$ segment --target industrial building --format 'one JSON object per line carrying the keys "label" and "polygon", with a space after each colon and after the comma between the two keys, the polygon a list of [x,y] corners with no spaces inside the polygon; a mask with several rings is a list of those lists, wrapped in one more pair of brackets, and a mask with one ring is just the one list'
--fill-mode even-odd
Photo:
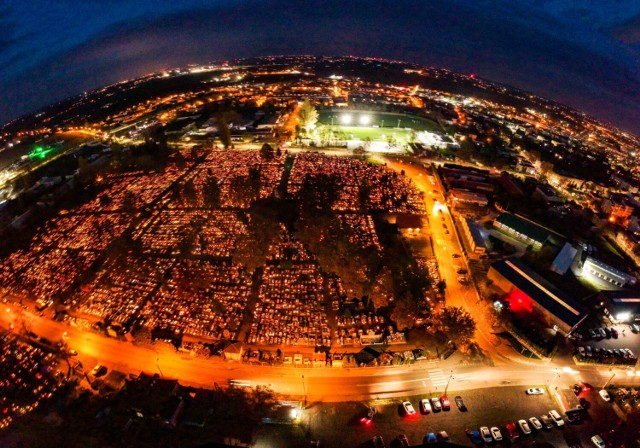
{"label": "industrial building", "polygon": [[536,310],[546,319],[548,324],[566,335],[570,334],[587,316],[587,312],[581,304],[546,280],[517,258],[513,257],[494,263],[489,270],[487,276],[499,288],[508,294],[507,299],[513,312],[531,312]]}
{"label": "industrial building", "polygon": [[478,254],[483,254],[487,252],[488,248],[488,243],[482,233],[482,229],[471,219],[460,215],[460,220],[461,226],[465,240],[469,246],[471,252]]}
{"label": "industrial building", "polygon": [[540,249],[544,245],[548,243],[555,244],[563,244],[563,237],[552,231],[521,216],[508,213],[501,213],[495,220],[493,224],[495,228],[516,240],[531,246],[535,249]]}

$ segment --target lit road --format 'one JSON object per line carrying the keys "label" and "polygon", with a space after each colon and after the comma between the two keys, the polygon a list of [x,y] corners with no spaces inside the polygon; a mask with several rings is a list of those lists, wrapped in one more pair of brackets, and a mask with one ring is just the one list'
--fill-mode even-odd
{"label": "lit road", "polygon": [[[559,361],[548,363],[526,361],[504,344],[496,345],[497,338],[491,334],[491,325],[475,310],[477,298],[474,288],[462,286],[457,280],[456,270],[465,263],[463,258],[452,258],[452,254],[461,252],[450,217],[445,210],[445,222],[450,233],[446,234],[439,214],[429,216],[435,252],[443,278],[447,281],[446,300],[449,305],[463,306],[473,314],[479,324],[476,334],[479,344],[494,357],[494,367],[482,365],[461,366],[454,355],[446,361],[406,366],[359,368],[306,368],[259,366],[243,363],[191,357],[188,353],[178,353],[171,349],[148,348],[121,341],[39,316],[16,305],[3,305],[0,314],[0,327],[9,328],[12,324],[16,333],[25,325],[27,329],[54,342],[61,340],[64,336],[70,348],[77,350],[86,372],[97,362],[124,373],[156,373],[164,377],[179,379],[182,384],[211,388],[216,383],[224,387],[231,380],[245,381],[252,385],[269,385],[275,392],[298,397],[306,396],[308,401],[339,401],[398,397],[420,394],[442,394],[447,386],[449,391],[507,386],[562,386],[584,381],[600,388],[615,375],[615,381],[624,380],[625,384],[640,385],[640,375],[628,376],[628,371],[592,366],[570,369]],[[425,194],[429,211],[433,206],[432,189],[442,203],[442,196],[437,185],[432,185],[425,170],[419,166],[387,161],[390,167],[405,172]]]}
{"label": "lit road", "polygon": [[[261,384],[268,385],[279,393],[302,397],[306,392],[307,400],[339,401],[398,397],[419,394],[443,394],[447,385],[449,391],[520,385],[524,387],[569,385],[579,381],[584,381],[600,388],[614,375],[630,384],[640,384],[640,376],[627,376],[626,371],[603,369],[599,372],[591,367],[586,368],[564,369],[551,365],[540,366],[536,369],[515,364],[509,367],[462,366],[447,362],[419,364],[408,366],[346,369],[342,368],[302,368],[259,366],[246,364],[192,358],[172,351],[156,351],[110,338],[36,316],[25,310],[23,314],[27,328],[53,341],[60,340],[65,332],[70,347],[76,349],[87,372],[93,367],[92,363],[98,361],[113,369],[127,373],[157,373],[169,378],[179,378],[182,384],[211,388],[216,383],[224,387],[231,380],[241,380],[253,385]],[[6,305],[1,314],[0,324],[6,328],[12,322],[19,326],[15,308],[8,312]]]}
{"label": "lit road", "polygon": [[470,271],[464,257],[454,258],[453,254],[462,255],[462,251],[456,235],[457,231],[447,207],[440,208],[442,214],[433,208],[436,201],[444,205],[444,195],[438,182],[432,183],[429,179],[430,172],[418,164],[412,164],[386,158],[382,161],[387,163],[388,167],[398,172],[404,169],[405,175],[409,177],[424,194],[429,224],[428,228],[421,231],[430,234],[433,242],[433,250],[438,262],[441,278],[446,281],[445,299],[447,306],[457,306],[466,309],[473,317],[476,322],[476,341],[488,356],[492,356],[494,363],[499,364],[516,353],[510,348],[505,346],[499,338],[493,335],[492,323],[486,317],[483,308],[478,306],[479,296],[473,284],[462,285],[458,280],[458,269],[463,268]]}

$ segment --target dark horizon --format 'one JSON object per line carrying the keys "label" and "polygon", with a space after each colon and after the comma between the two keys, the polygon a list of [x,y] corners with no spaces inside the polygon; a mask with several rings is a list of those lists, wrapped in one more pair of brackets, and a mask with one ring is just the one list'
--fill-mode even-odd
{"label": "dark horizon", "polygon": [[567,105],[637,134],[640,130],[640,40],[638,36],[640,7],[626,1],[591,2],[578,12],[560,1],[536,3],[525,0],[513,3],[460,0],[452,3],[439,0],[423,5],[406,0],[377,2],[374,6],[363,0],[343,4],[333,0],[318,0],[297,5],[281,0],[262,2],[255,0],[208,2],[194,0],[175,5],[167,1],[129,3],[113,0],[105,4],[100,2],[76,3],[64,0],[51,6],[42,1],[37,19],[28,15],[39,4],[25,5],[6,1],[2,4],[4,28],[10,31],[0,45],[0,77],[5,88],[0,92],[0,122],[5,122],[89,90],[162,70],[215,61],[270,55],[348,55],[398,60],[469,74],[517,88]]}

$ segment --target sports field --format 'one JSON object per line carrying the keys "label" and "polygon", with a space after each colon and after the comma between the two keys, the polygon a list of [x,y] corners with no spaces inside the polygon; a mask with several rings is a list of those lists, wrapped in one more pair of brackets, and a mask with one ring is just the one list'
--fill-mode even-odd
{"label": "sports field", "polygon": [[407,142],[411,130],[420,131],[436,131],[440,129],[438,124],[426,118],[408,115],[373,111],[341,110],[327,110],[319,112],[319,124],[325,125],[336,133],[343,132],[346,138],[362,140],[369,138],[373,141],[387,141],[390,135],[399,143]]}

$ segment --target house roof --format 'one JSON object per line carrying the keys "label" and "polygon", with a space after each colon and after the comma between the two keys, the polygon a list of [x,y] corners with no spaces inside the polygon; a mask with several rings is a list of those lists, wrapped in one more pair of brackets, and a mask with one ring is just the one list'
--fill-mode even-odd
{"label": "house roof", "polygon": [[516,257],[512,257],[494,263],[491,267],[495,270],[520,290],[560,320],[571,327],[575,326],[582,320],[586,313],[586,311],[582,305],[574,299],[556,287],[538,274]]}
{"label": "house roof", "polygon": [[496,219],[495,221],[520,233],[534,240],[543,244],[551,237],[557,234],[549,229],[543,227],[520,216],[509,213],[501,213]]}
{"label": "house roof", "polygon": [[410,228],[422,228],[422,221],[421,217],[417,215],[407,214],[402,213],[398,215],[396,219],[396,223],[399,229]]}

